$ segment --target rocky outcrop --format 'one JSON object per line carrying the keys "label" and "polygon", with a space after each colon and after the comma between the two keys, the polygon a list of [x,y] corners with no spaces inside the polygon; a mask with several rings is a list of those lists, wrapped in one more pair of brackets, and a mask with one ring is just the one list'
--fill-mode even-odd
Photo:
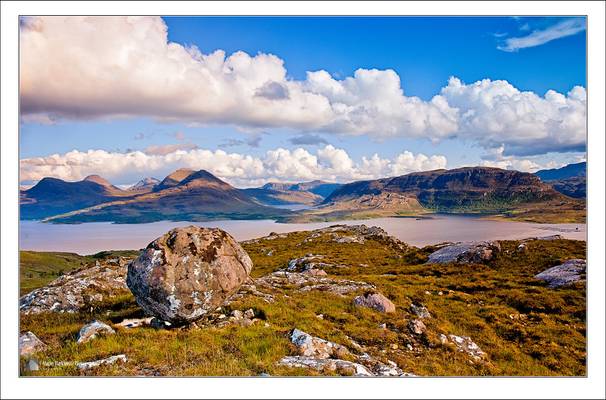
{"label": "rocky outcrop", "polygon": [[296,290],[304,292],[309,291],[321,291],[328,292],[339,295],[344,295],[361,290],[374,290],[375,286],[365,282],[340,279],[335,279],[320,275],[282,271],[275,272],[256,279],[254,285],[256,289],[267,292],[274,292],[281,289],[288,290]]}
{"label": "rocky outcrop", "polygon": [[366,353],[359,355],[354,354],[345,346],[310,335],[295,328],[290,334],[290,340],[297,350],[297,356],[286,356],[279,361],[278,365],[290,367],[307,368],[315,370],[320,373],[332,372],[339,375],[354,376],[412,376],[403,372],[394,362],[390,361],[386,364],[380,361]]}
{"label": "rocky outcrop", "polygon": [[322,237],[327,234],[332,241],[338,243],[352,243],[363,244],[369,240],[373,240],[387,244],[399,250],[407,249],[408,245],[394,237],[389,235],[386,231],[379,227],[373,226],[369,227],[363,224],[359,225],[348,225],[341,224],[315,230],[310,233],[304,242],[312,242],[317,239]]}
{"label": "rocky outcrop", "polygon": [[421,319],[414,319],[416,320],[412,320],[408,323],[408,327],[410,331],[416,335],[420,335],[424,334],[426,330],[426,326]]}
{"label": "rocky outcrop", "polygon": [[39,351],[46,349],[47,347],[35,334],[30,331],[27,331],[19,336],[19,353],[21,357],[28,357]]}
{"label": "rocky outcrop", "polygon": [[127,356],[124,354],[119,354],[103,359],[87,362],[83,362],[77,363],[76,367],[80,370],[83,371],[89,370],[103,365],[110,365],[114,364],[119,361],[122,362],[127,362]]}
{"label": "rocky outcrop", "polygon": [[119,323],[118,323],[113,326],[118,327],[130,329],[147,326],[150,326],[152,321],[153,317],[147,317],[147,318],[125,319]]}
{"label": "rocky outcrop", "polygon": [[391,313],[395,312],[395,305],[387,298],[383,295],[379,293],[367,293],[367,294],[355,297],[353,301],[354,305],[359,306],[371,308],[384,313]]}
{"label": "rocky outcrop", "polygon": [[323,256],[321,255],[308,254],[303,257],[297,258],[290,260],[286,269],[287,271],[292,272],[305,272],[333,266],[335,265],[322,262]]}
{"label": "rocky outcrop", "polygon": [[191,226],[172,230],[150,243],[140,256],[128,266],[127,284],[141,307],[149,314],[174,324],[183,324],[195,321],[224,303],[231,295],[235,294],[248,277],[253,265],[248,255],[236,241],[229,234],[222,230]]}
{"label": "rocky outcrop", "polygon": [[454,244],[447,245],[430,254],[427,263],[430,264],[453,263],[484,263],[493,260],[501,248],[500,244],[495,241],[483,241],[481,242],[461,242]]}
{"label": "rocky outcrop", "polygon": [[77,342],[78,344],[86,343],[96,338],[101,335],[108,335],[115,334],[115,331],[108,325],[100,321],[94,320],[81,328],[78,335]]}
{"label": "rocky outcrop", "polygon": [[580,259],[572,259],[563,263],[563,264],[552,267],[536,275],[535,278],[547,282],[548,287],[555,288],[565,286],[584,279],[586,274],[586,260]]}
{"label": "rocky outcrop", "polygon": [[20,311],[25,314],[32,314],[47,312],[73,313],[88,309],[101,303],[109,298],[128,293],[128,289],[125,282],[126,268],[129,260],[125,258],[117,258],[98,261],[92,266],[86,266],[59,277],[46,286],[35,290],[19,299]]}

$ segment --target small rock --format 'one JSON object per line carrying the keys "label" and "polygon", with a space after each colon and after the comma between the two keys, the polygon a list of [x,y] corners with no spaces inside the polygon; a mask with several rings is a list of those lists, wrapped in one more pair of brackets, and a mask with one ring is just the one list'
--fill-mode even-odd
{"label": "small rock", "polygon": [[254,310],[253,309],[249,309],[244,312],[244,318],[251,319],[253,319],[255,316]]}
{"label": "small rock", "polygon": [[319,314],[315,316],[317,317],[316,318],[320,319],[324,319],[324,315],[323,314]]}
{"label": "small rock", "polygon": [[28,331],[23,334],[19,336],[19,353],[21,357],[28,357],[37,352],[46,349],[47,346],[34,334],[30,331]]}
{"label": "small rock", "polygon": [[279,361],[278,365],[290,367],[309,368],[322,372],[326,370],[336,372],[342,375],[365,376],[374,376],[367,368],[360,364],[348,361],[337,359],[320,359],[311,357],[299,356],[286,356]]}
{"label": "small rock", "polygon": [[131,319],[125,319],[121,322],[114,325],[125,328],[130,328],[128,329],[146,326],[149,326],[153,317],[147,317],[149,318]]}
{"label": "small rock", "polygon": [[290,338],[291,342],[295,345],[300,356],[309,357],[313,357],[319,359],[323,359],[330,358],[334,356],[343,356],[349,354],[349,351],[343,346],[308,334],[295,328],[291,333]]}
{"label": "small rock", "polygon": [[27,362],[25,368],[28,371],[37,371],[39,370],[39,366],[37,360],[30,358]]}
{"label": "small rock", "polygon": [[383,329],[387,329],[387,327],[386,323],[382,323],[384,324],[381,324],[380,323],[379,328]]}
{"label": "small rock", "polygon": [[81,344],[89,341],[96,338],[100,335],[105,334],[115,334],[115,331],[108,325],[99,321],[95,320],[85,325],[80,329],[77,340],[77,343]]}
{"label": "small rock", "polygon": [[441,292],[440,290],[438,293],[439,296],[442,296],[443,294],[442,290]]}
{"label": "small rock", "polygon": [[304,271],[304,273],[309,275],[316,276],[327,276],[327,274],[324,270],[320,269],[314,269],[316,268],[312,269],[311,269]]}
{"label": "small rock", "polygon": [[390,347],[392,350],[396,350],[398,349],[398,345],[394,343],[393,342],[390,346]]}
{"label": "small rock", "polygon": [[516,250],[517,252],[521,252],[523,253],[527,251],[527,247],[526,243],[520,243],[522,244],[518,245]]}
{"label": "small rock", "polygon": [[[428,310],[423,304],[417,303],[412,303],[410,307],[411,312],[420,318],[431,318],[431,315]],[[441,291],[439,294],[441,295]]]}
{"label": "small rock", "polygon": [[410,343],[406,345],[407,349],[410,351],[414,350],[413,349],[413,347]]}
{"label": "small rock", "polygon": [[79,370],[86,370],[94,368],[103,365],[110,365],[116,363],[117,361],[126,362],[127,358],[125,354],[120,354],[103,359],[87,362],[81,362],[76,365]]}
{"label": "small rock", "polygon": [[417,335],[421,335],[426,332],[426,327],[424,323],[420,319],[416,319],[409,322],[408,327],[411,332]]}
{"label": "small rock", "polygon": [[239,310],[233,310],[230,315],[236,319],[237,320],[239,320],[243,318],[244,316],[244,314]]}
{"label": "small rock", "polygon": [[379,293],[370,293],[363,296],[359,296],[355,297],[353,301],[356,306],[361,306],[371,308],[381,312],[387,313],[391,313],[395,312],[395,305],[386,297]]}

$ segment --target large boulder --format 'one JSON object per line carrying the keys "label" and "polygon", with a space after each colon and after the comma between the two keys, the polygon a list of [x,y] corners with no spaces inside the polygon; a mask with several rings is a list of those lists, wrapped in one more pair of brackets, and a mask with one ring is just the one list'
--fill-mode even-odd
{"label": "large boulder", "polygon": [[234,238],[222,230],[189,226],[174,229],[150,243],[140,256],[128,266],[127,284],[139,304],[145,312],[171,324],[186,324],[194,321],[220,306],[232,295],[236,293],[242,284],[246,281],[253,266],[251,259]]}
{"label": "large boulder", "polygon": [[586,269],[586,260],[580,259],[572,259],[563,263],[563,264],[552,267],[536,275],[535,278],[547,282],[549,287],[554,288],[568,285],[581,280],[585,279]]}
{"label": "large boulder", "polygon": [[479,242],[463,242],[447,245],[430,254],[427,262],[428,264],[451,263],[483,263],[493,260],[498,252],[500,252],[501,248],[499,243],[495,241],[483,241]]}

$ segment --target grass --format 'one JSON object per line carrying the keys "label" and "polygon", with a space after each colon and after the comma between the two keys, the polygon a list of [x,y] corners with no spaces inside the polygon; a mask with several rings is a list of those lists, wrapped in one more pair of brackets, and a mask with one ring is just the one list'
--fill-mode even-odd
{"label": "grass", "polygon": [[[40,375],[81,375],[70,362],[92,360],[123,353],[129,358],[129,362],[88,371],[93,375],[248,376],[266,373],[272,375],[313,375],[317,372],[276,366],[276,361],[295,352],[287,337],[290,330],[296,327],[311,334],[349,346],[349,338],[363,345],[372,356],[384,361],[393,360],[405,371],[419,375],[446,376],[460,375],[539,376],[581,376],[586,374],[586,307],[584,282],[565,288],[551,289],[533,278],[535,274],[571,258],[585,258],[586,245],[583,241],[561,240],[528,242],[526,252],[516,252],[518,241],[503,241],[501,253],[488,265],[424,265],[434,247],[397,249],[387,241],[368,241],[364,244],[332,242],[328,235],[306,242],[307,232],[297,232],[278,239],[248,242],[243,245],[255,263],[252,277],[258,277],[284,267],[290,259],[310,253],[325,255],[322,261],[336,265],[324,269],[331,277],[364,281],[376,285],[377,289],[396,304],[396,314],[386,314],[353,306],[352,299],[357,293],[344,296],[318,291],[302,292],[291,289],[275,289],[275,303],[268,303],[257,297],[247,296],[233,303],[223,311],[252,308],[265,320],[249,327],[236,326],[179,330],[119,329],[116,335],[102,337],[82,346],[75,343],[77,332],[83,324],[94,318],[112,322],[143,315],[130,294],[116,298],[87,314],[44,314],[21,317],[21,331],[31,330],[50,346],[36,357],[41,365],[50,365],[33,374]],[[470,363],[466,355],[440,343],[439,333],[470,336],[488,355],[488,363]],[[406,325],[415,316],[408,310],[412,301],[423,302],[433,316],[425,321],[428,331],[425,337],[410,335]]]}

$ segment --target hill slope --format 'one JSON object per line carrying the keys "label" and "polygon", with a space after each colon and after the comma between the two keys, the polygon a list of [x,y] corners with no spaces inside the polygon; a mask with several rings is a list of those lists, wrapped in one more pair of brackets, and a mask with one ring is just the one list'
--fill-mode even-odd
{"label": "hill slope", "polygon": [[91,175],[81,181],[69,182],[54,178],[44,178],[33,187],[20,193],[20,219],[39,219],[115,200],[132,197],[132,193],[119,189],[97,175]]}
{"label": "hill slope", "polygon": [[[537,211],[536,207],[549,205],[548,210],[584,212],[584,204],[564,196],[532,174],[486,167],[467,167],[450,170],[438,170],[414,173],[392,178],[355,182],[341,186],[325,199],[322,206],[317,209],[307,212],[303,219],[330,219],[350,217],[363,217],[413,215],[431,212],[475,213],[498,214],[505,213],[509,215],[516,211],[522,211],[521,219],[532,218],[531,214]],[[538,208],[543,213],[545,208]]]}
{"label": "hill slope", "polygon": [[538,171],[534,174],[540,177],[542,181],[549,183],[555,190],[568,196],[576,198],[586,198],[586,162],[580,162],[582,163],[570,164],[558,169],[551,169]]}
{"label": "hill slope", "polygon": [[276,209],[258,204],[243,190],[237,189],[206,171],[202,170],[198,171],[178,170],[166,177],[160,184],[156,185],[153,192],[142,194],[129,199],[114,201],[64,214],[48,218],[47,221],[66,223],[102,221],[108,221],[126,223],[138,223],[165,220],[175,220],[198,221],[218,219],[250,219],[269,218],[287,215],[289,211]]}

